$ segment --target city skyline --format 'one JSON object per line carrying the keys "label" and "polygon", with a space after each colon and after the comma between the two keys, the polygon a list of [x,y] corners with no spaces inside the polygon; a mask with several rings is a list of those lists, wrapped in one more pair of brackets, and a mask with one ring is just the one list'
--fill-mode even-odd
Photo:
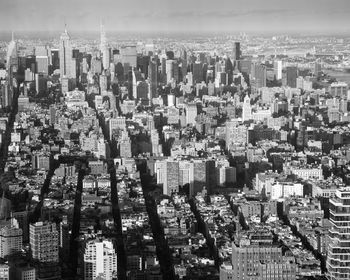
{"label": "city skyline", "polygon": [[0,16],[1,31],[9,30],[20,31],[45,31],[52,32],[64,29],[64,25],[68,24],[68,29],[74,31],[98,31],[101,20],[105,23],[106,31],[127,32],[163,32],[167,33],[212,32],[301,32],[342,33],[347,32],[347,27],[350,22],[350,6],[348,1],[344,0],[329,1],[323,0],[313,0],[305,2],[298,0],[292,2],[272,0],[265,1],[251,0],[247,1],[237,0],[232,1],[224,0],[218,0],[214,6],[209,0],[199,1],[170,1],[152,0],[145,3],[138,0],[124,2],[123,4],[108,0],[104,0],[96,2],[79,0],[69,1],[48,1],[32,0],[29,5],[23,0],[15,0],[13,1],[3,1]]}

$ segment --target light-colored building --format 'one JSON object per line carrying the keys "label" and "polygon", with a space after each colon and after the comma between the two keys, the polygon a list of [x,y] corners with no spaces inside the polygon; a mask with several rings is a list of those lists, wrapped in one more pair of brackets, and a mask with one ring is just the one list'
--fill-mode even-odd
{"label": "light-colored building", "polygon": [[41,262],[51,262],[55,263],[59,261],[58,251],[59,239],[59,234],[57,229],[56,224],[47,222],[39,222],[30,225],[30,247],[32,255],[32,258]]}
{"label": "light-colored building", "polygon": [[98,241],[100,240],[91,240],[86,243],[84,254],[84,280],[95,280],[98,276],[105,280],[112,280],[117,274],[117,254],[115,250],[112,242],[108,240]]}

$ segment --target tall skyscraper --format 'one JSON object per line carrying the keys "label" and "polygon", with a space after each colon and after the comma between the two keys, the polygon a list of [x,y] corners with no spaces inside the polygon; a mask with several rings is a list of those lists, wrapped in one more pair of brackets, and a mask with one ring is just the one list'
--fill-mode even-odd
{"label": "tall skyscraper", "polygon": [[117,255],[112,242],[108,240],[98,241],[100,240],[91,240],[86,243],[84,254],[84,280],[93,280],[98,279],[111,280],[115,278],[117,274]]}
{"label": "tall skyscraper", "polygon": [[59,234],[56,228],[56,224],[52,223],[38,222],[30,225],[30,246],[33,259],[39,261],[43,263],[57,263],[59,260],[58,252],[59,238]]}
{"label": "tall skyscraper", "polygon": [[274,61],[274,73],[276,80],[281,80],[282,78],[282,61],[278,60]]}
{"label": "tall skyscraper", "polygon": [[76,78],[71,74],[72,66],[73,62],[71,61],[73,60],[72,55],[72,48],[69,35],[66,28],[65,27],[65,31],[61,34],[60,39],[59,49],[60,67],[60,76],[61,80],[63,77],[72,78]]}
{"label": "tall skyscraper", "polygon": [[166,82],[169,83],[174,77],[174,60],[166,60]]}
{"label": "tall skyscraper", "polygon": [[233,52],[233,60],[240,60],[241,57],[241,53],[240,42],[235,42]]}
{"label": "tall skyscraper", "polygon": [[242,119],[243,121],[247,121],[252,119],[252,110],[250,102],[250,99],[248,95],[246,95],[244,99],[243,107],[242,112]]}
{"label": "tall skyscraper", "polygon": [[350,187],[347,187],[337,190],[334,198],[330,198],[329,202],[330,204],[330,217],[331,227],[329,231],[329,240],[327,260],[326,264],[327,268],[327,278],[331,280],[350,279],[350,250],[349,252],[350,236],[349,232],[350,226]]}
{"label": "tall skyscraper", "polygon": [[286,80],[287,86],[288,86],[292,88],[296,88],[296,86],[297,74],[298,70],[296,66],[288,66],[286,69]]}
{"label": "tall skyscraper", "polygon": [[158,66],[156,61],[150,61],[148,69],[148,76],[150,84],[150,100],[152,100],[152,98],[157,96],[158,77]]}
{"label": "tall skyscraper", "polygon": [[18,48],[17,43],[14,38],[14,34],[12,31],[12,38],[9,44],[7,49],[6,66],[7,69],[13,71],[13,72],[17,72],[18,66]]}
{"label": "tall skyscraper", "polygon": [[102,54],[102,60],[103,68],[105,69],[109,69],[110,61],[110,51],[107,44],[106,32],[105,31],[104,26],[105,25],[101,24],[100,33],[100,50]]}
{"label": "tall skyscraper", "polygon": [[251,66],[251,83],[253,87],[253,85],[257,88],[266,87],[266,81],[267,77],[266,66],[261,64],[262,63],[254,62]]}

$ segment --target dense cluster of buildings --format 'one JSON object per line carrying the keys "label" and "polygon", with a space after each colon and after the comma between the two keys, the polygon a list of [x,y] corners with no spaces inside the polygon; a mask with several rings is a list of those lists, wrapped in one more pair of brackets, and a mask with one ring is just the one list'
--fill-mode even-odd
{"label": "dense cluster of buildings", "polygon": [[58,44],[37,45],[32,49],[12,38],[5,53],[0,52],[0,181],[1,189],[0,212],[0,279],[128,279],[132,280],[175,279],[257,280],[264,279],[350,279],[349,223],[350,141],[350,92],[345,82],[335,81],[323,73],[322,58],[311,54],[305,58],[313,67],[298,66],[297,59],[276,55],[271,57],[248,55],[242,51],[240,42],[230,42],[230,49],[210,45],[172,42],[162,43],[108,42],[105,30],[101,25],[100,43],[87,48],[74,41],[66,29],[60,36]]}

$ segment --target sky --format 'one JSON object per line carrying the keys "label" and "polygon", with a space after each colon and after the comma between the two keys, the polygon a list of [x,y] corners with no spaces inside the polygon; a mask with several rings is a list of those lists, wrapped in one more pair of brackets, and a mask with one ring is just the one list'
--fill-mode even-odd
{"label": "sky", "polygon": [[116,0],[0,0],[0,31],[54,31],[63,30],[65,22],[69,31],[98,31],[102,19],[107,31],[128,32],[178,32],[182,33],[199,32],[235,33],[240,32],[263,32],[267,33],[276,32],[280,33],[295,32],[307,33],[314,32],[332,34],[350,31],[350,0],[128,0],[124,1]]}

